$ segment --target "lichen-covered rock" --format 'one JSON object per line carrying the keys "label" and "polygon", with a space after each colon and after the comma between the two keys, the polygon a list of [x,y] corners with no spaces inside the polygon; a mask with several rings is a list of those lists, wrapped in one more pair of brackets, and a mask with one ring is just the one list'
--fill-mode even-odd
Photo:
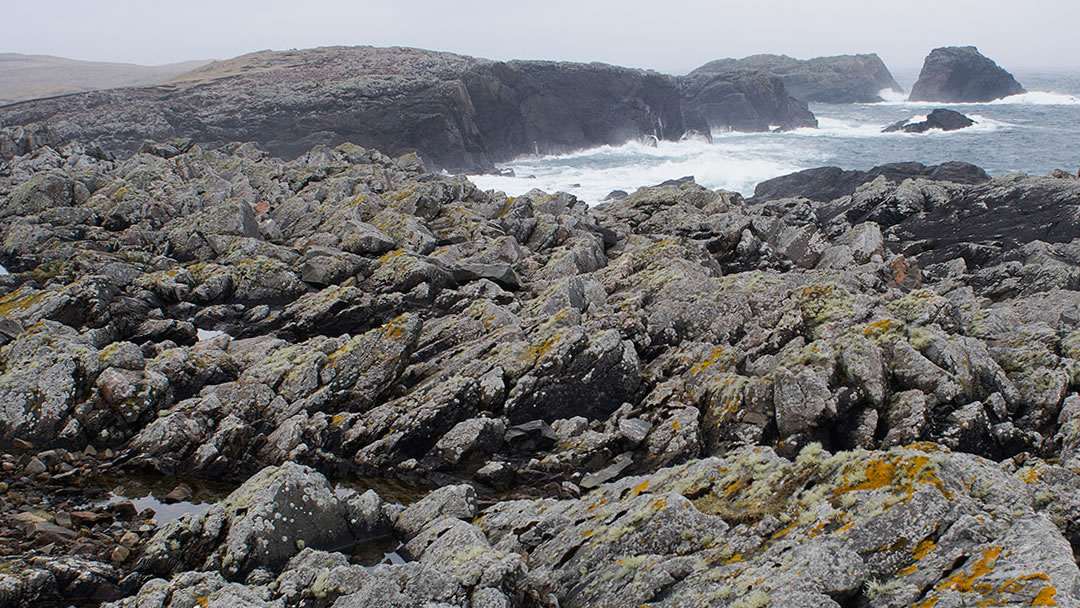
{"label": "lichen-covered rock", "polygon": [[276,468],[268,468],[255,475],[225,499],[200,516],[187,515],[162,528],[147,545],[137,567],[141,570],[168,575],[188,569],[217,570],[228,578],[241,578],[257,568],[279,569],[291,558],[305,548],[337,549],[356,542],[347,507],[322,475],[302,466],[289,463]]}

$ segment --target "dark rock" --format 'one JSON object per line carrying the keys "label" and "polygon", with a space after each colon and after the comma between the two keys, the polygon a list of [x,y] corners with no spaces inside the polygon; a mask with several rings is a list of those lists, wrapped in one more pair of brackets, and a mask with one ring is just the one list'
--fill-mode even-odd
{"label": "dark rock", "polygon": [[193,495],[193,490],[187,483],[182,483],[178,485],[165,496],[165,503],[176,503],[189,501]]}
{"label": "dark rock", "polygon": [[935,48],[926,58],[918,80],[912,88],[909,99],[915,101],[966,102],[985,102],[1027,92],[1010,74],[988,58],[979,53],[975,46]]}
{"label": "dark rock", "polygon": [[939,129],[945,131],[950,131],[965,128],[975,124],[973,120],[956,111],[945,109],[935,109],[927,116],[926,120],[914,123],[907,120],[903,120],[883,128],[884,133],[901,131],[909,133],[923,133],[932,129]]}
{"label": "dark rock", "polygon": [[[48,123],[52,137],[96,140],[109,149],[135,151],[147,139],[162,140],[181,135],[201,144],[220,145],[231,140],[256,141],[276,155],[295,158],[318,143],[336,145],[346,141],[375,146],[393,156],[417,151],[429,166],[457,170],[483,170],[523,153],[563,151],[606,144],[619,144],[645,134],[676,141],[684,131],[679,91],[673,78],[656,73],[598,64],[578,64],[529,61],[495,62],[446,53],[401,48],[331,47],[279,52],[265,51],[211,64],[180,77],[170,89],[148,88],[116,89],[17,104],[4,110],[4,125]],[[181,149],[167,146],[151,150],[168,158]],[[94,122],[84,120],[79,112],[93,112]]]}
{"label": "dark rock", "polygon": [[817,121],[804,102],[797,101],[789,95],[780,79],[762,72],[744,71],[726,73],[693,73],[679,79],[684,98],[683,105],[688,127],[708,134],[715,130],[768,131],[776,127],[786,130],[801,127],[817,127]]}
{"label": "dark rock", "polygon": [[880,94],[883,90],[902,91],[881,59],[875,54],[813,58],[802,60],[780,55],[756,55],[740,59],[722,59],[709,62],[690,73],[719,73],[743,70],[756,70],[781,78],[787,91],[796,99],[807,102],[836,103],[862,103],[883,101]]}
{"label": "dark rock", "polygon": [[971,164],[953,161],[932,166],[926,166],[919,163],[893,163],[876,167],[868,171],[848,171],[835,167],[827,167],[810,169],[775,178],[762,182],[756,186],[754,196],[748,201],[754,203],[793,197],[802,197],[817,201],[826,202],[854,193],[859,186],[882,176],[891,181],[899,182],[909,178],[918,178],[964,184],[976,184],[988,181],[990,177],[981,169]]}

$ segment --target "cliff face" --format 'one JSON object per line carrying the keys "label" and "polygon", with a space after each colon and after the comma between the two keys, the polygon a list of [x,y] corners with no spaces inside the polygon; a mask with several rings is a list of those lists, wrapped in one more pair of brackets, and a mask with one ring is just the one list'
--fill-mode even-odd
{"label": "cliff face", "polygon": [[[0,126],[47,123],[58,138],[95,141],[107,149],[133,153],[145,139],[189,138],[212,147],[230,141],[253,141],[283,158],[295,158],[315,144],[336,145],[347,141],[384,150],[391,156],[418,151],[429,167],[460,171],[480,171],[524,153],[554,153],[607,144],[620,144],[643,135],[677,141],[687,130],[678,80],[655,72],[606,65],[523,61],[495,62],[446,53],[403,48],[335,47],[297,51],[256,53],[208,65],[161,86],[100,91],[21,103],[0,109]],[[710,99],[709,123],[761,131],[772,124],[810,124],[813,115],[782,92],[782,85],[763,79],[740,78],[735,86],[739,94]]]}
{"label": "cliff face", "polygon": [[935,48],[926,58],[918,80],[913,87],[909,99],[915,101],[968,102],[984,102],[1027,92],[1010,73],[982,54],[973,46]]}
{"label": "cliff face", "polygon": [[801,127],[817,127],[817,120],[804,103],[790,96],[780,78],[757,71],[739,71],[717,74],[691,74],[681,79],[684,98],[684,115],[690,125],[706,125],[708,130],[729,128],[744,131],[763,131],[778,127],[785,130]]}
{"label": "cliff face", "polygon": [[721,59],[705,64],[690,75],[713,74],[746,70],[761,71],[781,78],[789,94],[799,100],[809,102],[838,103],[881,102],[880,92],[885,89],[902,90],[880,58],[875,54],[845,55],[801,60],[781,55],[760,54],[740,59]]}

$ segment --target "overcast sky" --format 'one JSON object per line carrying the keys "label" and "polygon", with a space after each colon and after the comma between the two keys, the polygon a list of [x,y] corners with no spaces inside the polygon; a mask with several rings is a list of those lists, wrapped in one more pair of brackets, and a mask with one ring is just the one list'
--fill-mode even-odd
{"label": "overcast sky", "polygon": [[553,0],[526,3],[509,0],[306,0],[263,0],[258,2],[125,0],[4,0],[5,28],[0,51],[52,55],[88,60],[157,64],[194,59],[222,59],[257,50],[339,45],[414,46],[498,59],[518,58],[598,61],[681,74],[711,59],[767,52],[806,57],[835,54],[877,52],[892,70],[917,69],[928,51],[936,46],[973,44],[1008,70],[1080,67],[1080,37],[1074,32],[1080,20],[1080,3],[1075,0],[908,0],[884,3],[871,0],[662,0]]}

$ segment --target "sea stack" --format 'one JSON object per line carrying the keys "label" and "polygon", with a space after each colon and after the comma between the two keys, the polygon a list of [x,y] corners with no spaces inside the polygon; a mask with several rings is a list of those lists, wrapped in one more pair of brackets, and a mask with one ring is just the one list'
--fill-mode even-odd
{"label": "sea stack", "polygon": [[985,102],[1027,92],[1010,73],[982,54],[973,46],[935,48],[926,58],[918,80],[913,87],[908,100],[914,101],[957,102]]}

